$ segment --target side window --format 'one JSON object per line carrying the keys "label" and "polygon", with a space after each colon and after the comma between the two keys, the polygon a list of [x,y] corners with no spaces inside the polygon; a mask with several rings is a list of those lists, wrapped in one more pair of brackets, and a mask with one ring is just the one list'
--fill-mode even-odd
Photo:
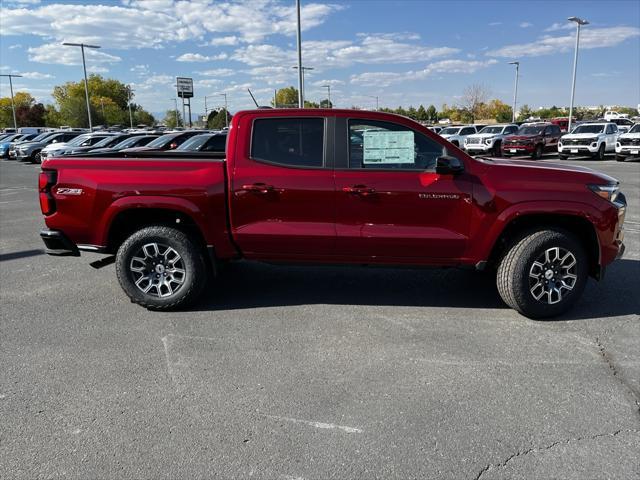
{"label": "side window", "polygon": [[215,135],[209,139],[207,143],[202,150],[202,151],[225,152],[226,142],[227,135]]}
{"label": "side window", "polygon": [[465,135],[471,135],[475,133],[477,133],[476,132],[475,128],[471,127],[466,127],[461,130],[460,135],[464,136]]}
{"label": "side window", "polygon": [[323,159],[324,143],[324,118],[270,118],[255,120],[253,126],[251,149],[250,155],[252,159],[261,160],[272,163],[295,167],[314,167],[321,168],[324,163]]}
{"label": "side window", "polygon": [[382,169],[435,170],[437,158],[443,155],[443,146],[421,134],[407,127],[395,123],[367,120],[359,120],[355,119],[349,121],[349,167],[355,169]]}
{"label": "side window", "polygon": [[506,128],[505,133],[506,134],[512,134],[516,132],[518,127],[510,126]]}
{"label": "side window", "polygon": [[560,132],[560,127],[557,125],[553,125],[551,128],[551,132],[549,132],[553,135],[560,135],[561,131]]}

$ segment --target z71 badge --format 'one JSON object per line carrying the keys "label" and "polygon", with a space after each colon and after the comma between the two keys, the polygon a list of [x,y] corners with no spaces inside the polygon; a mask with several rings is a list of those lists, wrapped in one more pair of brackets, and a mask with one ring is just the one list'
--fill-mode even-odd
{"label": "z71 badge", "polygon": [[61,188],[57,188],[56,193],[59,195],[81,195],[84,191],[80,188],[71,188],[59,187]]}

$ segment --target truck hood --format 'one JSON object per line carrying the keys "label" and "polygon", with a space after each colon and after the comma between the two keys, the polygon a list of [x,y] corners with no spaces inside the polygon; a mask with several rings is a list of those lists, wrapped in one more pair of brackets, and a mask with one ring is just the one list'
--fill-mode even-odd
{"label": "truck hood", "polygon": [[529,135],[510,135],[505,137],[505,140],[509,141],[516,140],[530,140],[539,137],[539,135],[531,134]]}
{"label": "truck hood", "polygon": [[632,139],[636,139],[640,138],[640,132],[636,133],[625,133],[619,136],[619,138]]}
{"label": "truck hood", "polygon": [[610,176],[587,167],[564,164],[524,160],[480,159],[483,163],[491,166],[492,168],[507,169],[512,170],[513,178],[517,178],[528,179],[534,176],[542,177],[547,174],[552,177],[557,181],[559,175],[566,175],[566,183],[584,183],[607,184],[618,183],[618,180]]}

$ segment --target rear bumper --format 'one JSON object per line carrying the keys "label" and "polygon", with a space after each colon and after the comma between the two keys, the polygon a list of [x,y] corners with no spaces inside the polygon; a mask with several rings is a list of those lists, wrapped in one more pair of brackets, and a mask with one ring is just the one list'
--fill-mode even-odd
{"label": "rear bumper", "polygon": [[40,232],[40,236],[45,244],[45,251],[48,255],[63,256],[81,256],[78,247],[61,231],[45,229]]}

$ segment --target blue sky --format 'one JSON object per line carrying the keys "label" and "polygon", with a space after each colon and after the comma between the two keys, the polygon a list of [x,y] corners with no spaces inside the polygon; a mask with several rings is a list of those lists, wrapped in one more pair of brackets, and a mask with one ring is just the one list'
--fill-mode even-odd
{"label": "blue sky", "polygon": [[[336,106],[374,108],[377,95],[381,106],[456,104],[466,85],[483,83],[495,98],[512,103],[514,71],[508,61],[520,60],[519,103],[534,107],[569,104],[575,27],[565,19],[575,14],[592,22],[582,29],[576,100],[579,105],[640,105],[640,1],[391,1],[339,1],[303,0],[303,64],[314,68],[306,78],[306,97],[317,101],[326,96],[321,85],[332,84],[332,99]],[[267,104],[276,88],[296,84],[295,21],[294,1],[248,0],[241,2],[165,0],[3,0],[0,15],[0,73],[21,73],[25,78],[15,80],[15,90],[29,90],[39,101],[50,102],[52,86],[81,78],[80,49],[59,46],[64,41],[95,43],[103,48],[88,55],[88,69],[133,85],[136,101],[152,112],[161,112],[173,107],[175,76],[193,76],[195,83],[194,113],[205,110],[203,97],[210,94],[209,105],[223,102],[219,92],[227,92],[231,111],[253,106],[245,88],[250,87],[262,105]],[[8,96],[8,83],[2,78],[0,96]]]}

